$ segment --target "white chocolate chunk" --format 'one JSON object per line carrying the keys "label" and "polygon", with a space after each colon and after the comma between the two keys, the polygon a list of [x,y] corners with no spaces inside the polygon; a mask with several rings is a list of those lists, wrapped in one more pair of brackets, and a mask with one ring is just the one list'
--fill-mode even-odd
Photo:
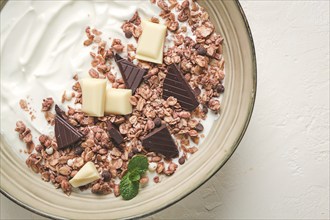
{"label": "white chocolate chunk", "polygon": [[139,39],[136,54],[137,59],[138,59],[155,63],[162,64],[163,60],[163,50],[165,37],[167,28],[165,25],[153,23],[148,21],[143,20],[142,25],[143,31]]}
{"label": "white chocolate chunk", "polygon": [[148,168],[150,172],[154,172],[155,171],[157,167],[157,163],[153,162],[150,162],[148,166]]}
{"label": "white chocolate chunk", "polygon": [[101,117],[104,116],[105,99],[106,91],[106,79],[101,79],[88,78],[81,80],[80,83],[82,91],[82,111],[91,116]]}
{"label": "white chocolate chunk", "polygon": [[128,89],[118,89],[108,88],[106,94],[106,98],[105,113],[107,114],[126,115],[132,113],[132,106],[130,102],[130,99],[132,95],[132,90]]}
{"label": "white chocolate chunk", "polygon": [[79,187],[85,185],[94,181],[100,178],[100,175],[97,170],[93,162],[87,162],[78,172],[69,182],[73,187]]}

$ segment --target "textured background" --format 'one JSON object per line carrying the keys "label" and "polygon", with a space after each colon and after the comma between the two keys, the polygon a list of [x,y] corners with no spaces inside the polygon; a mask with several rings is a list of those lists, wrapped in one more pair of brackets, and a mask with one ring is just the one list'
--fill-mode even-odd
{"label": "textured background", "polygon": [[[254,38],[257,55],[258,67],[258,88],[255,108],[249,128],[238,149],[226,165],[209,181],[192,194],[173,206],[147,219],[268,219],[329,219],[329,36],[329,1],[240,1],[249,21]],[[16,205],[1,195],[1,219],[43,219]]]}

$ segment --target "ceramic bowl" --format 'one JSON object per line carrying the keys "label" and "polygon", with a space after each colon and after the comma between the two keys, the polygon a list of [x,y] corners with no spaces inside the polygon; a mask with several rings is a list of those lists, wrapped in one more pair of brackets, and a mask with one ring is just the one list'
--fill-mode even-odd
{"label": "ceramic bowl", "polygon": [[24,161],[17,156],[18,152],[14,151],[8,143],[4,143],[3,137],[1,143],[1,192],[16,203],[28,209],[41,215],[53,218],[88,219],[111,219],[140,217],[159,211],[175,203],[194,191],[215,174],[225,163],[235,151],[247,128],[252,112],[256,94],[256,60],[252,36],[244,13],[238,1],[222,1],[197,1],[208,11],[211,18],[216,27],[217,32],[222,34],[224,41],[225,70],[226,74],[225,85],[226,90],[223,97],[221,115],[215,122],[210,132],[205,139],[199,151],[192,156],[174,175],[151,187],[147,187],[140,191],[138,196],[132,200],[127,201],[111,196],[99,196],[91,194],[81,194],[73,193],[69,198],[60,190],[55,190],[53,185],[44,182],[26,166]]}

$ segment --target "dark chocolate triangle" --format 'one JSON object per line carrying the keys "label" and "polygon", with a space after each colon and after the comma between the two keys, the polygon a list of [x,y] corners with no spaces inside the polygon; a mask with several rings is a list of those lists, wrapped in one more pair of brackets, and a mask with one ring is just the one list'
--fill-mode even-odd
{"label": "dark chocolate triangle", "polygon": [[131,62],[127,60],[122,58],[120,55],[116,54],[115,56],[115,60],[118,66],[124,81],[127,88],[132,90],[133,95],[134,93],[142,81],[143,79],[144,74],[148,71],[139,67],[138,67]]}
{"label": "dark chocolate triangle", "polygon": [[80,132],[79,132],[59,115],[56,115],[55,120],[55,135],[57,143],[59,149],[64,148],[70,146],[79,141],[80,141],[83,136]]}
{"label": "dark chocolate triangle", "polygon": [[120,146],[120,145],[124,140],[123,136],[121,134],[114,126],[110,121],[107,121],[107,128],[110,136],[116,146]]}
{"label": "dark chocolate triangle", "polygon": [[194,92],[188,83],[179,69],[175,64],[171,64],[168,68],[168,72],[164,81],[163,86],[163,97],[165,100],[169,97],[172,96],[176,98],[180,104],[182,108],[182,109],[190,111],[194,110],[199,104]]}
{"label": "dark chocolate triangle", "polygon": [[165,125],[160,126],[162,127],[156,128],[150,133],[142,139],[142,145],[146,150],[151,151],[162,154],[167,158],[173,158],[178,156],[179,154],[177,147],[169,131]]}

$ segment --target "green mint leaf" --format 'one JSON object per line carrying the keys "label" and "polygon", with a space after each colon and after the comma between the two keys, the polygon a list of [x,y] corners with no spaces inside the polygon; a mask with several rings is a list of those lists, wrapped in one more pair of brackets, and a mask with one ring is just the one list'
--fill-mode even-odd
{"label": "green mint leaf", "polygon": [[122,179],[120,183],[120,190],[121,196],[122,196],[124,200],[130,200],[135,197],[138,193],[139,187],[139,182],[137,181],[131,181],[129,177],[130,177],[130,173],[128,172]]}
{"label": "green mint leaf", "polygon": [[148,168],[148,160],[146,156],[140,155],[135,155],[129,162],[128,167],[128,171],[132,173],[137,172],[139,173],[139,175],[143,174]]}
{"label": "green mint leaf", "polygon": [[139,188],[139,181],[141,177],[142,174],[145,173],[148,168],[148,160],[146,156],[142,155],[135,155],[129,162],[128,167],[128,171],[123,177],[120,182],[120,192],[124,200],[129,200],[133,198],[138,194]]}
{"label": "green mint leaf", "polygon": [[133,181],[131,182],[135,181],[139,181],[141,177],[140,174],[139,170],[137,170],[129,173],[129,177],[130,181]]}

